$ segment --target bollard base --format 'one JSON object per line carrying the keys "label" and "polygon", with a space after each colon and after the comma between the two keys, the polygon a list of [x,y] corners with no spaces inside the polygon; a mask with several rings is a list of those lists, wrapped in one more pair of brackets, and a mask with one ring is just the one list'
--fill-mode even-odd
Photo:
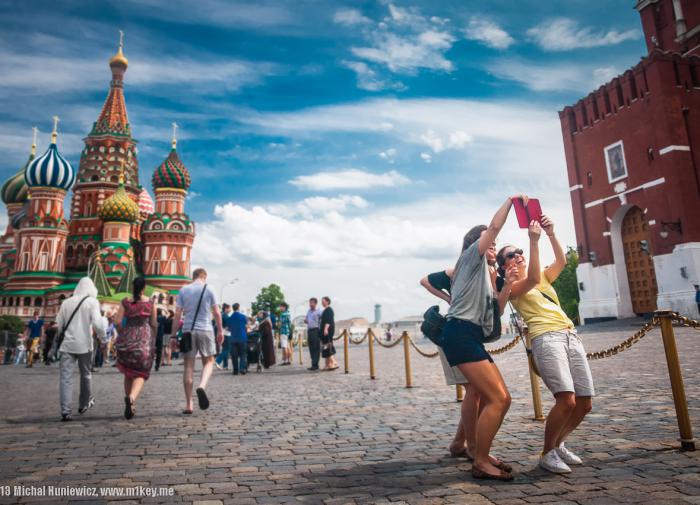
{"label": "bollard base", "polygon": [[542,422],[546,421],[546,417],[532,417],[531,420],[536,421]]}
{"label": "bollard base", "polygon": [[693,440],[680,440],[681,444],[681,451],[688,452],[695,451],[696,449],[695,441]]}

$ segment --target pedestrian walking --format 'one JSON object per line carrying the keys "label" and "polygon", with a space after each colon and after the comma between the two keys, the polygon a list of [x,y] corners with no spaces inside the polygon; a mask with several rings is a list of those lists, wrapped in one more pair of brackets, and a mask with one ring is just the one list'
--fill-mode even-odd
{"label": "pedestrian walking", "polygon": [[282,350],[282,361],[281,365],[291,365],[292,352],[290,344],[291,326],[291,316],[289,312],[289,306],[286,302],[282,302],[279,307],[280,311],[280,346]]}
{"label": "pedestrian walking", "polygon": [[174,313],[171,309],[167,311],[167,316],[164,327],[163,348],[163,361],[162,366],[172,366],[172,359],[173,337],[176,341],[176,336],[173,331],[173,325]]}
{"label": "pedestrian walking", "polygon": [[500,297],[510,300],[527,325],[532,344],[532,355],[542,380],[555,398],[555,404],[548,415],[545,427],[544,444],[539,466],[553,473],[562,474],[571,472],[570,465],[581,465],[583,460],[564,445],[565,440],[578,426],[592,407],[592,398],[595,394],[592,376],[583,344],[576,332],[573,323],[562,309],[556,292],[552,285],[567,264],[566,256],[554,232],[554,224],[548,217],[542,215],[542,228],[547,234],[556,260],[544,269],[540,268],[539,254],[540,224],[534,220],[529,227],[530,249],[530,260],[528,265],[521,249],[509,245],[504,247],[498,252],[497,259],[504,281]]}
{"label": "pedestrian walking", "polygon": [[304,321],[307,326],[307,340],[311,361],[311,366],[307,370],[314,371],[319,370],[320,348],[320,326],[321,312],[316,308],[318,302],[317,298],[313,297],[309,299],[309,309],[305,317]]}
{"label": "pedestrian walking", "polygon": [[[200,354],[203,366],[200,381],[196,391],[200,409],[205,410],[209,407],[210,401],[206,392],[206,388],[212,373],[216,351],[216,344],[222,345],[223,341],[223,334],[221,313],[217,304],[215,292],[207,284],[207,273],[205,269],[199,268],[193,272],[193,282],[183,287],[178,294],[176,303],[177,307],[174,323],[174,328],[179,328],[184,315],[183,331],[180,348],[184,357],[183,383],[185,395],[185,407],[182,412],[187,415],[193,413],[193,398],[192,394],[194,369],[196,354]],[[216,325],[217,335],[212,331],[211,318],[212,310]]]}
{"label": "pedestrian walking", "polygon": [[116,317],[119,327],[119,335],[115,342],[117,354],[117,367],[124,375],[124,417],[129,420],[135,416],[135,403],[149,377],[155,354],[157,315],[154,301],[143,295],[146,284],[144,277],[136,277],[132,285],[132,297],[123,299],[121,303]]}
{"label": "pedestrian walking", "polygon": [[230,338],[230,331],[228,328],[228,321],[233,312],[230,305],[225,302],[222,306],[223,311],[222,316],[222,323],[224,335],[224,338],[220,353],[216,358],[215,364],[218,369],[228,370],[228,364],[231,345]]}
{"label": "pedestrian walking", "polygon": [[44,364],[48,367],[51,363],[51,352],[57,332],[57,328],[56,321],[51,321],[45,331],[45,335],[43,352],[43,356]]}
{"label": "pedestrian walking", "polygon": [[35,358],[39,356],[40,346],[41,339],[44,337],[44,321],[39,317],[40,315],[39,311],[34,311],[32,319],[28,322],[24,333],[26,342],[25,346],[27,350],[27,362],[26,367],[31,368],[35,359]]}
{"label": "pedestrian walking", "polygon": [[231,358],[233,371],[233,375],[245,375],[247,372],[247,345],[248,341],[247,332],[247,328],[248,318],[240,312],[240,303],[233,303],[233,312],[226,321],[230,332],[230,342]]}
{"label": "pedestrian walking", "polygon": [[72,296],[62,302],[57,318],[58,334],[56,341],[56,349],[60,354],[60,401],[62,421],[70,421],[72,417],[73,376],[77,365],[80,375],[80,392],[78,413],[83,414],[94,405],[95,400],[92,394],[91,383],[91,370],[93,347],[93,332],[100,338],[104,337],[105,328],[97,298],[98,291],[90,277],[82,277],[78,283]]}
{"label": "pedestrian walking", "polygon": [[163,356],[163,351],[165,335],[165,329],[167,321],[167,317],[163,309],[157,309],[157,326],[155,344],[155,370],[159,371],[161,364]]}
{"label": "pedestrian walking", "polygon": [[333,343],[333,338],[335,330],[334,312],[331,306],[331,299],[325,295],[322,299],[323,312],[322,310],[320,325],[321,337],[321,354],[325,361],[324,371],[332,371],[338,369],[339,366],[335,358],[336,350]]}
{"label": "pedestrian walking", "polygon": [[273,329],[273,324],[271,319],[266,311],[260,311],[258,315],[258,330],[260,334],[263,366],[266,369],[276,364]]}

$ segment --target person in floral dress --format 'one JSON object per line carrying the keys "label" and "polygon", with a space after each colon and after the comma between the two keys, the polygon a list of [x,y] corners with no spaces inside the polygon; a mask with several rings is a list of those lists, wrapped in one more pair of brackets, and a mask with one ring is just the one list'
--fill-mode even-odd
{"label": "person in floral dress", "polygon": [[154,359],[155,347],[156,308],[154,302],[143,295],[146,283],[144,277],[137,277],[133,282],[133,297],[123,299],[116,317],[116,322],[119,326],[119,332],[115,344],[117,355],[117,367],[124,375],[125,403],[124,418],[131,419],[135,414],[135,402],[149,376]]}

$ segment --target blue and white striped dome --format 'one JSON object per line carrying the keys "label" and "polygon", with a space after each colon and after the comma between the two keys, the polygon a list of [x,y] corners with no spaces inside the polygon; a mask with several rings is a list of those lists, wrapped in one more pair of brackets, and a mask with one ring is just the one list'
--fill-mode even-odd
{"label": "blue and white striped dome", "polygon": [[25,179],[29,187],[50,187],[69,190],[75,181],[76,176],[75,171],[69,162],[61,156],[57,149],[54,136],[51,144],[47,150],[43,155],[36,158],[29,164],[25,170]]}

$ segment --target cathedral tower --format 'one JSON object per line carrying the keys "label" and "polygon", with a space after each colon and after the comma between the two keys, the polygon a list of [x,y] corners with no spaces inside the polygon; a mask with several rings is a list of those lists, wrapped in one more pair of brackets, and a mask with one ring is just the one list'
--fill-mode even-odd
{"label": "cathedral tower", "polygon": [[91,257],[97,250],[102,239],[103,223],[98,214],[98,210],[106,199],[118,190],[122,164],[124,167],[124,193],[137,202],[140,191],[139,187],[136,142],[132,137],[123,93],[124,77],[129,62],[123,53],[123,34],[122,32],[118,52],[109,62],[112,75],[109,93],[98,118],[89,134],[84,140],[85,146],[82,152],[71,205],[70,235],[68,241],[66,264],[68,270],[82,270],[87,266]]}

